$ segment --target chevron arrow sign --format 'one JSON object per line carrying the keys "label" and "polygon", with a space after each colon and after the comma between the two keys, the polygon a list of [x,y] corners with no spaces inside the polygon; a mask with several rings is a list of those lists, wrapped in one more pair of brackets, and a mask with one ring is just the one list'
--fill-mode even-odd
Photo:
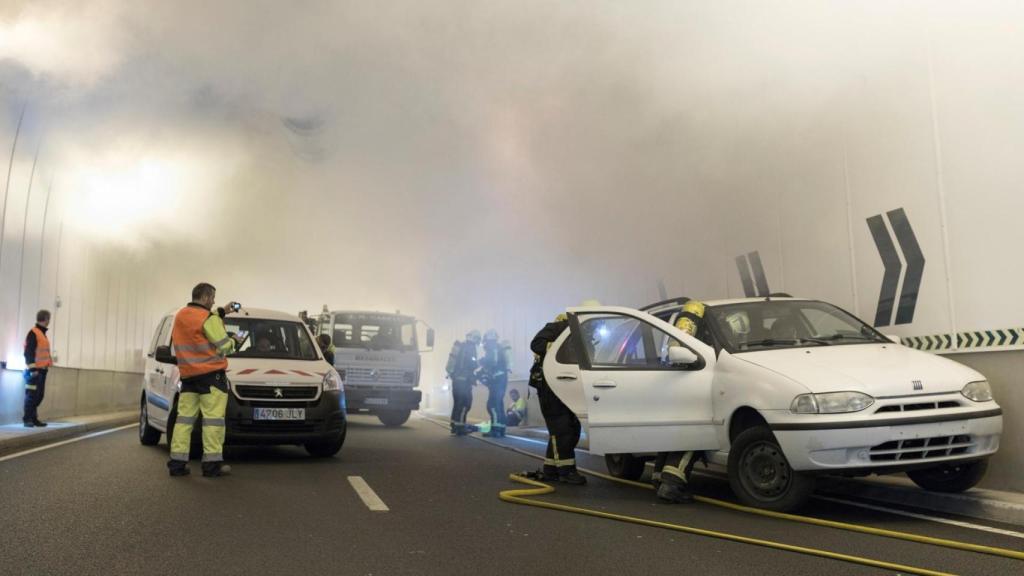
{"label": "chevron arrow sign", "polygon": [[[883,264],[884,272],[874,324],[878,327],[913,323],[925,262],[925,258],[903,207],[886,213],[889,227],[881,214],[868,218],[867,223]],[[897,294],[902,276],[902,287],[897,304]],[[892,321],[895,308],[895,322]],[[895,243],[899,244],[899,253]],[[900,251],[904,257],[901,261]]]}

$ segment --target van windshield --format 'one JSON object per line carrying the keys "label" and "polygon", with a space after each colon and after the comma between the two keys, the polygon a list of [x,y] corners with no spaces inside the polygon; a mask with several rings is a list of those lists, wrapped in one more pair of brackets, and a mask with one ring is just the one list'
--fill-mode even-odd
{"label": "van windshield", "polygon": [[266,320],[232,316],[228,316],[225,320],[225,326],[228,332],[236,334],[242,331],[249,331],[249,336],[239,349],[230,357],[247,358],[260,358],[306,360],[317,360],[318,356],[314,345],[304,325],[298,322],[275,320]]}
{"label": "van windshield", "polygon": [[714,331],[721,336],[722,344],[731,353],[773,349],[873,343],[889,343],[888,339],[854,316],[833,305],[818,301],[796,301],[774,300],[715,306],[709,309]]}
{"label": "van windshield", "polygon": [[336,348],[351,348],[369,350],[415,351],[417,348],[415,319],[393,315],[357,314],[340,314],[335,316],[332,335],[332,342]]}

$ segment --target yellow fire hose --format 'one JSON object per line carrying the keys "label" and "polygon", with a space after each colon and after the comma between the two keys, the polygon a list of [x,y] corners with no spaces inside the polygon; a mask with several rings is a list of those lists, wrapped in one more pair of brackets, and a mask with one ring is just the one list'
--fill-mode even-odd
{"label": "yellow fire hose", "polygon": [[[502,501],[621,521],[751,544],[799,553],[925,576],[945,575],[946,573],[865,558],[720,532],[620,515],[594,510],[529,499],[528,497],[554,493],[555,489],[548,485],[513,473],[509,478],[516,482],[532,486],[531,488],[506,490],[498,494]],[[696,501],[742,512],[801,523],[932,545],[958,550],[981,553],[1024,561],[1024,552],[1002,548],[986,546],[898,531],[888,530],[861,525],[759,509],[703,496],[695,496]],[[649,484],[622,479],[589,469],[579,468],[581,473],[626,485],[650,490],[654,487]],[[544,460],[539,455],[517,448],[474,436],[477,440],[539,460]],[[446,424],[427,418],[432,422],[442,426]]]}

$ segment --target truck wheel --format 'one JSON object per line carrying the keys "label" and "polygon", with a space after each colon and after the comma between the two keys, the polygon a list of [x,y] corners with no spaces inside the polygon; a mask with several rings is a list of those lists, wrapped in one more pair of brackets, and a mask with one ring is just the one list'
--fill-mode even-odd
{"label": "truck wheel", "polygon": [[306,450],[311,456],[319,458],[325,458],[332,457],[340,451],[345,441],[347,427],[345,427],[336,439],[326,441],[306,443],[304,446]]}
{"label": "truck wheel", "polygon": [[916,484],[925,490],[938,492],[955,493],[963,492],[977,485],[984,476],[987,470],[988,460],[979,460],[971,462],[945,465],[930,468],[907,471],[907,476]]}
{"label": "truck wheel", "polygon": [[159,430],[150,425],[148,417],[148,405],[145,396],[143,396],[140,409],[139,435],[140,443],[146,446],[154,446],[158,444],[162,434]]}
{"label": "truck wheel", "polygon": [[379,419],[386,427],[397,427],[402,426],[409,418],[412,410],[383,410],[376,413]]}
{"label": "truck wheel", "polygon": [[645,461],[641,458],[635,456],[631,454],[605,454],[605,461],[609,474],[617,478],[625,479],[633,481],[639,480],[642,476],[645,469]]}
{"label": "truck wheel", "polygon": [[734,440],[729,451],[728,472],[730,486],[741,502],[750,506],[778,511],[791,511],[800,507],[811,497],[815,482],[814,476],[793,471],[771,430],[764,426],[758,426],[744,431]]}

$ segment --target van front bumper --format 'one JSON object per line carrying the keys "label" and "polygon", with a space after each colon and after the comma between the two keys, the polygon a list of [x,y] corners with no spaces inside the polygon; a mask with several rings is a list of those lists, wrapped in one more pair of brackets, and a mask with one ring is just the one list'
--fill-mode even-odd
{"label": "van front bumper", "polygon": [[1001,409],[995,408],[963,414],[948,413],[929,416],[886,419],[877,422],[861,419],[844,422],[815,422],[809,418],[801,422],[769,423],[791,467],[798,471],[810,471],[860,473],[888,473],[952,462],[981,459],[998,451],[1002,427]]}
{"label": "van front bumper", "polygon": [[[236,445],[255,444],[273,445],[278,444],[300,444],[333,441],[345,433],[347,423],[342,404],[342,394],[337,391],[324,391],[317,400],[302,402],[273,402],[257,400],[241,400],[231,393],[226,413],[226,444]],[[305,420],[285,420],[273,421],[252,419],[255,407],[292,408],[303,408],[305,412]]]}

